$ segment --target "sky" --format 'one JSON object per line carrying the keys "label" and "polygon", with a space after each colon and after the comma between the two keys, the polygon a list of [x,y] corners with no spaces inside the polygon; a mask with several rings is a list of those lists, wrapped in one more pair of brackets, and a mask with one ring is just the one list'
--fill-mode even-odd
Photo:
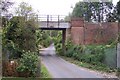
{"label": "sky", "polygon": [[[18,5],[22,2],[25,2],[32,6],[32,7],[36,13],[37,12],[38,14],[51,15],[68,15],[71,11],[72,13],[73,8],[71,7],[74,7],[76,3],[80,1],[81,0],[12,0],[10,1],[15,2],[14,6],[16,7]],[[114,0],[113,3],[115,4],[120,0]]]}

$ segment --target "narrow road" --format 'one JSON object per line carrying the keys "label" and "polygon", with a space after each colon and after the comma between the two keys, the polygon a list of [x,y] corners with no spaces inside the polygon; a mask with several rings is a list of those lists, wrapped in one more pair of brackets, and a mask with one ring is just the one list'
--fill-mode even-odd
{"label": "narrow road", "polygon": [[77,66],[66,61],[59,57],[55,56],[42,56],[41,59],[42,57],[42,62],[46,67],[54,79],[55,78],[103,78],[102,74],[100,75],[99,73],[99,76],[96,72],[92,71],[94,72],[91,72],[83,68]]}
{"label": "narrow road", "polygon": [[[41,61],[46,67],[53,78],[104,78],[103,75],[94,71],[90,70],[80,67],[78,67],[78,66],[68,62],[59,57],[55,55],[55,51],[54,44],[52,44],[47,48],[44,49],[46,50],[41,49],[41,52],[40,52],[42,56],[39,57],[41,57]],[[52,56],[47,56],[50,55]]]}

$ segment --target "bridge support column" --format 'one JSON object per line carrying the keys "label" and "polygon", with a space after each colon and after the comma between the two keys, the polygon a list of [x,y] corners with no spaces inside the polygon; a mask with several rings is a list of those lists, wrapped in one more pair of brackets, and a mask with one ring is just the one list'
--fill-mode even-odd
{"label": "bridge support column", "polygon": [[65,42],[66,38],[66,29],[64,30],[62,30],[62,53],[63,51],[62,55],[64,55],[66,52]]}
{"label": "bridge support column", "polygon": [[85,44],[85,36],[84,31],[85,33],[84,28],[84,22],[83,18],[72,18],[71,21],[71,39],[73,43],[77,45],[84,44]]}

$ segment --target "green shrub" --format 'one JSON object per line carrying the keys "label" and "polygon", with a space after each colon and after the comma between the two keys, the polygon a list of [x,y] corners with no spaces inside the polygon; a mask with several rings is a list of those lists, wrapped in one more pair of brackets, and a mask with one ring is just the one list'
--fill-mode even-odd
{"label": "green shrub", "polygon": [[77,60],[80,60],[81,54],[83,54],[84,50],[83,46],[75,45],[70,41],[69,40],[66,44],[66,52],[65,56],[70,57],[72,57]]}
{"label": "green shrub", "polygon": [[75,60],[78,60],[79,58],[78,53],[74,52],[72,56]]}
{"label": "green shrub", "polygon": [[[62,51],[63,51],[62,48],[62,32],[60,30],[59,33],[58,31],[56,36],[55,34],[52,38],[53,41],[55,45],[56,51],[58,55],[64,55]],[[55,33],[56,33],[56,32],[55,31]]]}
{"label": "green shrub", "polygon": [[78,60],[84,62],[90,63],[96,65],[100,63],[103,63],[105,56],[105,52],[106,46],[104,45],[88,45],[84,46],[80,45],[75,45],[71,43],[71,41],[69,41],[68,43],[67,41],[66,48],[66,52],[65,56],[75,58],[73,59]]}
{"label": "green shrub", "polygon": [[3,49],[4,53],[3,51],[4,54],[8,54],[8,51],[10,56],[9,55],[10,60],[12,58],[20,58],[22,54],[23,49],[24,50],[27,51],[29,50],[33,52],[35,52],[37,50],[36,43],[37,39],[36,41],[37,37],[36,39],[36,35],[35,31],[36,33],[36,28],[35,21],[33,19],[25,20],[25,18],[23,17],[19,17],[21,16],[15,17],[14,15],[14,17],[10,19],[3,29],[2,42],[3,40],[2,46],[3,44]]}
{"label": "green shrub", "polygon": [[[85,54],[87,54],[86,56],[84,56],[84,58],[87,56],[87,57],[90,60],[89,63],[92,63],[94,64],[99,62],[101,62],[102,64],[103,61],[105,56],[105,49],[106,48],[105,45],[88,45],[88,46],[87,45],[85,50],[89,51],[86,53]],[[88,52],[89,52],[89,53]],[[87,62],[88,62],[88,61]]]}
{"label": "green shrub", "polygon": [[37,69],[38,58],[37,53],[33,52],[28,51],[30,52],[24,52],[26,53],[22,54],[22,58],[20,58],[19,65],[17,68],[17,71],[20,72],[30,71],[32,75],[33,76],[34,76],[37,70]]}
{"label": "green shrub", "polygon": [[72,57],[72,56],[74,52],[74,47],[69,47],[71,48],[66,48],[66,54],[64,54],[68,57]]}

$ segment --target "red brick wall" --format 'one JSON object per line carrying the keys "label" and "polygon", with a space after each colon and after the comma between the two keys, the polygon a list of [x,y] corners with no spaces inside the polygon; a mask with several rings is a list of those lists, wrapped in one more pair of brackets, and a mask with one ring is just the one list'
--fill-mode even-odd
{"label": "red brick wall", "polygon": [[85,28],[81,27],[72,27],[71,30],[71,34],[72,42],[79,45],[79,44],[83,44],[84,43],[84,39],[83,36],[84,36],[83,33],[84,35],[83,29]]}
{"label": "red brick wall", "polygon": [[107,43],[111,41],[113,41],[117,38],[118,28],[118,23],[113,22],[111,23],[107,23],[109,22],[105,23],[100,24],[102,25],[88,22],[84,22],[83,19],[80,18],[80,19],[77,18],[76,20],[75,18],[71,20],[71,27],[72,25],[71,30],[71,38],[73,42],[73,43],[78,44],[102,44]]}
{"label": "red brick wall", "polygon": [[84,27],[84,22],[82,18],[72,18],[71,21],[71,27],[72,25],[71,30],[71,38],[73,43],[79,45],[79,44],[83,44],[84,42],[84,36],[83,38],[84,34],[83,36],[84,32],[83,29],[84,31],[83,25]]}
{"label": "red brick wall", "polygon": [[74,27],[83,27],[84,25],[84,20],[81,18],[72,18],[71,21],[71,26]]}
{"label": "red brick wall", "polygon": [[102,23],[100,27],[100,24],[88,23],[87,21],[85,24],[85,34],[81,34],[84,35],[85,35],[85,44],[101,44],[108,43],[115,40],[117,37],[118,27],[117,23]]}

